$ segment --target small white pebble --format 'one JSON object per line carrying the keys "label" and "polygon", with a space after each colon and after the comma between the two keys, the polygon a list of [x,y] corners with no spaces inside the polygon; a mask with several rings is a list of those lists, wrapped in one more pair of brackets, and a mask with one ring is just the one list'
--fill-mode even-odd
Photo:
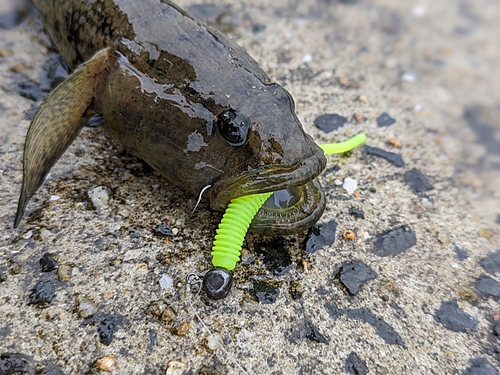
{"label": "small white pebble", "polygon": [[174,227],[173,229],[172,227],[172,233],[173,235],[177,235],[179,231],[179,229]]}
{"label": "small white pebble", "polygon": [[337,186],[341,186],[343,184],[342,180],[338,179],[336,179],[335,181],[334,179],[334,184]]}
{"label": "small white pebble", "polygon": [[60,199],[60,197],[56,195],[52,195],[49,197],[49,201],[55,201]]}
{"label": "small white pebble", "polygon": [[166,290],[167,289],[171,288],[173,285],[173,280],[169,275],[165,274],[163,274],[159,281],[159,284],[161,288]]}
{"label": "small white pebble", "polygon": [[403,74],[402,73],[401,79],[402,81],[409,82],[415,82],[416,80],[416,75],[412,73],[408,72]]}
{"label": "small white pebble", "polygon": [[30,230],[28,231],[24,234],[22,236],[23,239],[30,239],[32,236],[33,232],[34,231]]}
{"label": "small white pebble", "polygon": [[168,362],[167,368],[166,375],[181,375],[185,373],[187,366],[186,364],[180,361],[174,360],[172,360]]}
{"label": "small white pebble", "polygon": [[310,54],[305,54],[307,55],[303,56],[302,61],[305,62],[311,62],[313,58],[312,54],[308,53]]}
{"label": "small white pebble", "polygon": [[107,209],[108,207],[109,196],[107,188],[103,186],[99,186],[91,188],[88,191],[88,195],[91,200],[93,205],[96,209],[96,210],[100,210]]}
{"label": "small white pebble", "polygon": [[350,178],[346,178],[344,181],[343,186],[349,196],[350,195],[354,193],[354,192],[357,188],[357,181],[354,179]]}
{"label": "small white pebble", "polygon": [[216,350],[220,347],[221,337],[219,334],[214,334],[216,333],[212,334],[209,334],[207,337],[207,346],[210,350],[214,351]]}

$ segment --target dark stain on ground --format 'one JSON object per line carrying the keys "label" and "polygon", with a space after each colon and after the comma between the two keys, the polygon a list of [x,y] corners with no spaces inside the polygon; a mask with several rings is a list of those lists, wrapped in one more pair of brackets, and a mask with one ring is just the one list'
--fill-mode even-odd
{"label": "dark stain on ground", "polygon": [[408,185],[415,194],[419,194],[433,189],[433,187],[430,183],[425,175],[417,168],[414,168],[404,173],[403,179],[405,184]]}
{"label": "dark stain on ground", "polygon": [[405,163],[401,155],[374,147],[366,145],[364,146],[364,150],[368,156],[369,155],[370,155],[385,159],[386,160],[390,163],[397,167],[401,168],[405,166]]}
{"label": "dark stain on ground", "polygon": [[500,298],[500,283],[488,276],[483,274],[476,280],[475,287],[479,294],[485,298],[492,297],[496,299]]}
{"label": "dark stain on ground", "polygon": [[318,328],[308,319],[306,317],[304,320],[293,325],[293,327],[287,336],[288,340],[293,343],[296,344],[305,339],[315,342],[320,343],[327,344],[329,343],[329,339],[319,332]]}
{"label": "dark stain on ground", "polygon": [[442,324],[447,328],[452,331],[457,332],[475,331],[476,327],[479,322],[473,317],[462,310],[458,308],[457,300],[451,300],[446,302],[442,302],[441,306],[437,312],[436,311],[435,319]]}
{"label": "dark stain on ground", "polygon": [[362,285],[368,281],[368,280],[375,279],[377,275],[370,267],[363,263],[359,261],[353,262],[347,262],[343,263],[341,267],[335,272],[333,278],[342,284],[342,285],[349,295],[353,296],[357,294]]}
{"label": "dark stain on ground", "polygon": [[478,357],[477,358],[473,358],[469,360],[470,366],[463,371],[461,375],[498,375],[498,373],[495,369],[489,362],[487,359]]}
{"label": "dark stain on ground", "polygon": [[476,133],[478,142],[484,145],[489,153],[500,155],[500,142],[495,135],[500,131],[500,107],[493,107],[493,108],[478,106],[470,107],[465,109],[463,116],[470,128]]}
{"label": "dark stain on ground", "polygon": [[498,274],[500,275],[500,250],[495,251],[497,252],[492,252],[488,253],[486,257],[485,257],[480,260],[480,264],[485,271],[493,275]]}
{"label": "dark stain on ground", "polygon": [[345,363],[345,367],[346,371],[347,372],[354,375],[364,375],[368,374],[368,368],[365,361],[362,360],[355,352],[351,352],[351,353],[347,358]]}
{"label": "dark stain on ground", "polygon": [[377,238],[374,244],[373,251],[376,254],[383,257],[390,256],[394,256],[403,252],[407,250],[416,243],[416,237],[414,232],[406,225],[379,234],[377,234]]}
{"label": "dark stain on ground", "polygon": [[332,302],[327,302],[324,306],[331,318],[336,319],[343,315],[350,319],[361,320],[373,326],[377,334],[388,344],[405,346],[405,344],[400,335],[396,332],[394,328],[387,323],[382,319],[378,317],[367,309],[363,308],[357,309],[343,309],[338,307]]}
{"label": "dark stain on ground", "polygon": [[266,282],[258,280],[254,282],[251,289],[249,289],[249,294],[258,302],[264,304],[271,304],[275,302],[279,294],[279,288],[273,286]]}
{"label": "dark stain on ground", "polygon": [[54,254],[49,253],[45,253],[40,259],[39,261],[42,273],[43,272],[50,272],[55,270],[58,268],[58,264],[55,258]]}
{"label": "dark stain on ground", "polygon": [[283,275],[291,268],[292,260],[288,250],[296,240],[290,240],[280,237],[276,237],[269,241],[257,242],[253,243],[254,250],[260,257],[261,260],[265,262],[269,270],[273,272],[276,275]]}
{"label": "dark stain on ground", "polygon": [[356,218],[365,219],[364,213],[361,209],[357,209],[357,208],[352,207],[350,208],[349,209],[349,214],[356,217]]}
{"label": "dark stain on ground", "polygon": [[454,245],[454,249],[456,256],[459,261],[463,261],[469,258],[469,255],[467,251],[458,245]]}
{"label": "dark stain on ground", "polygon": [[305,254],[311,254],[325,247],[333,245],[335,238],[335,236],[337,225],[335,221],[332,220],[328,222],[323,224],[317,224],[309,229],[306,241],[305,250]]}
{"label": "dark stain on ground", "polygon": [[32,357],[23,354],[17,353],[2,353],[0,356],[0,375],[10,375],[21,374],[32,375],[35,373],[34,368],[31,363]]}

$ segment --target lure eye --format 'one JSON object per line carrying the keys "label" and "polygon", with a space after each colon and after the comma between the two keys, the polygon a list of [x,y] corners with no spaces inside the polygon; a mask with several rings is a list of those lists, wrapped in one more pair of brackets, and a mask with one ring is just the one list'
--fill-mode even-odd
{"label": "lure eye", "polygon": [[230,145],[235,146],[240,146],[244,144],[247,139],[250,122],[243,116],[238,114],[233,110],[226,110],[219,115],[216,120],[216,123],[222,135]]}

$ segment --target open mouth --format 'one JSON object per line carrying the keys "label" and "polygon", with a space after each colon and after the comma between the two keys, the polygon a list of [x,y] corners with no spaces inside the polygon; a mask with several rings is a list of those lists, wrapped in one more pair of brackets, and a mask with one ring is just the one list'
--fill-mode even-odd
{"label": "open mouth", "polygon": [[314,154],[297,164],[286,168],[280,167],[270,167],[260,171],[249,172],[226,180],[222,180],[216,184],[211,192],[211,202],[212,208],[223,211],[232,199],[246,195],[270,192],[275,192],[264,204],[255,217],[250,227],[250,231],[268,235],[285,235],[298,233],[312,226],[321,216],[326,205],[326,201],[319,182],[315,179],[323,170],[326,162],[323,157]]}

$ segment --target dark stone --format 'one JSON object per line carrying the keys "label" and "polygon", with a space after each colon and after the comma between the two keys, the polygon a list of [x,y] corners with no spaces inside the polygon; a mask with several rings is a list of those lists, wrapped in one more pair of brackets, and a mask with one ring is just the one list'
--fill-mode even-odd
{"label": "dark stone", "polygon": [[368,266],[361,262],[358,261],[354,262],[346,262],[338,269],[334,275],[334,279],[338,279],[342,285],[346,288],[347,292],[352,296],[356,295],[359,290],[364,283],[369,280],[376,278],[377,274]]}
{"label": "dark stone", "polygon": [[383,257],[388,256],[394,256],[403,252],[408,249],[416,243],[416,237],[413,231],[412,231],[408,226],[404,225],[397,228],[377,235],[377,239],[374,244],[373,252],[378,255]]}
{"label": "dark stone", "polygon": [[341,116],[337,114],[324,114],[317,117],[314,121],[314,125],[323,131],[327,133],[331,132],[338,129],[343,126],[347,123],[347,117]]}
{"label": "dark stone", "polygon": [[459,245],[454,245],[454,249],[456,256],[459,261],[463,261],[469,258],[469,256],[468,252],[464,249],[458,246]]}
{"label": "dark stone", "polygon": [[173,236],[172,228],[168,225],[163,223],[161,223],[153,229],[153,234],[154,234],[161,237],[172,236]]}
{"label": "dark stone", "polygon": [[7,281],[8,276],[6,272],[0,272],[0,283]]}
{"label": "dark stone", "polygon": [[414,193],[419,194],[429,190],[433,190],[433,186],[431,185],[426,177],[419,169],[414,168],[404,173],[404,183],[410,187]]}
{"label": "dark stone", "polygon": [[254,248],[256,253],[261,255],[261,259],[265,262],[269,269],[276,275],[284,275],[291,267],[292,263],[292,259],[287,249],[289,245],[287,240],[281,237],[277,237],[269,241],[259,242],[254,242]]}
{"label": "dark stone", "polygon": [[377,126],[380,127],[386,127],[392,125],[397,121],[388,114],[389,113],[383,112],[376,120],[377,122]]}
{"label": "dark stone", "polygon": [[351,207],[350,209],[349,207],[349,214],[350,214],[356,217],[361,219],[365,219],[364,212],[362,210]]}
{"label": "dark stone", "polygon": [[447,328],[452,331],[457,332],[465,332],[468,330],[474,331],[478,323],[476,319],[458,308],[457,300],[450,300],[442,303],[440,309],[436,312],[435,319],[442,324]]}
{"label": "dark stone", "polygon": [[103,118],[102,114],[97,114],[89,118],[85,124],[86,127],[95,128],[99,127],[104,121],[104,116]]}
{"label": "dark stone", "polygon": [[364,375],[368,374],[368,368],[365,361],[362,360],[355,352],[351,352],[351,353],[346,360],[345,367],[346,371],[354,375]]}
{"label": "dark stone", "polygon": [[311,254],[327,246],[330,246],[334,243],[337,224],[336,222],[332,220],[324,224],[318,224],[310,228],[308,232],[305,249],[305,254]]}
{"label": "dark stone", "polygon": [[33,367],[30,362],[33,361],[31,357],[23,354],[15,353],[2,353],[0,356],[0,375],[33,375],[35,372]]}
{"label": "dark stone", "polygon": [[403,340],[399,334],[394,330],[394,328],[387,323],[382,319],[378,317],[367,309],[362,308],[360,309],[347,310],[346,316],[351,319],[358,319],[363,321],[373,326],[376,332],[387,344],[404,346],[405,344]]}
{"label": "dark stone", "polygon": [[53,254],[49,253],[45,253],[42,257],[39,262],[41,267],[41,271],[44,272],[49,272],[53,271],[58,268],[58,264],[56,260],[54,258]]}
{"label": "dark stone", "polygon": [[102,320],[98,329],[99,339],[101,343],[107,346],[111,344],[116,327],[116,324],[112,318],[106,318]]}
{"label": "dark stone", "polygon": [[482,295],[486,297],[490,297],[499,298],[500,296],[500,283],[499,283],[490,277],[486,275],[481,275],[478,279],[475,284],[476,290]]}
{"label": "dark stone", "polygon": [[155,329],[150,329],[149,332],[149,341],[150,341],[147,347],[147,348],[150,352],[154,347],[156,345],[158,333],[157,332]]}
{"label": "dark stone", "polygon": [[500,250],[496,250],[498,251],[492,253],[488,253],[486,257],[485,257],[480,260],[480,264],[485,271],[493,275],[498,274],[496,273],[500,274]]}
{"label": "dark stone", "polygon": [[271,304],[275,302],[279,294],[279,289],[263,281],[257,281],[253,283],[252,289],[249,290],[250,295],[254,297],[259,303],[266,304]]}
{"label": "dark stone", "polygon": [[493,334],[498,337],[500,337],[500,323],[498,323],[493,326]]}
{"label": "dark stone", "polygon": [[472,365],[466,369],[462,373],[462,375],[499,375],[496,369],[491,365],[487,359],[478,357],[479,358],[473,358],[468,361]]}
{"label": "dark stone", "polygon": [[310,321],[306,321],[304,325],[305,333],[305,337],[311,341],[317,342],[320,343],[327,344],[330,342],[329,341],[325,336],[321,334],[315,326]]}
{"label": "dark stone", "polygon": [[39,281],[36,285],[29,297],[29,303],[37,305],[45,305],[51,303],[51,302],[55,295],[55,284],[51,281]]}
{"label": "dark stone", "polygon": [[371,155],[382,158],[386,160],[397,167],[404,167],[405,163],[401,155],[374,147],[366,145],[365,144],[364,149],[367,155]]}

